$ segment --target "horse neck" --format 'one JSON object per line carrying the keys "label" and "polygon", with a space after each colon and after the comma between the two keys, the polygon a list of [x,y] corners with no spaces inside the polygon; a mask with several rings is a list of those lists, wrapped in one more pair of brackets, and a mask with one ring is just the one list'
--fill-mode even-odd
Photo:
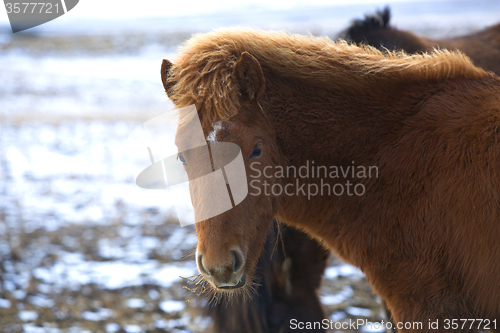
{"label": "horse neck", "polygon": [[[309,162],[310,166],[313,162],[317,166],[335,166],[340,167],[355,166],[377,166],[377,155],[386,147],[394,142],[402,127],[405,119],[418,111],[420,102],[435,89],[434,85],[408,82],[406,84],[383,82],[363,91],[343,90],[328,91],[319,87],[308,86],[297,80],[289,79],[267,78],[266,105],[275,127],[277,143],[283,158],[283,166],[299,168]],[[330,196],[318,196],[310,200],[303,196],[283,196],[278,199],[279,212],[277,218],[288,223],[304,229],[314,235],[323,236],[325,223],[329,223],[329,231],[334,233],[349,221],[355,219],[356,209],[352,209],[356,204],[357,197],[347,196],[334,197]],[[318,179],[299,178],[300,183],[318,182]],[[297,179],[286,178],[282,182],[295,183]],[[328,182],[336,182],[329,178]]]}
{"label": "horse neck", "polygon": [[328,90],[304,84],[297,79],[273,79],[267,79],[266,104],[275,127],[278,145],[286,161],[291,165],[300,166],[302,162],[307,160],[336,165],[351,164],[353,160],[360,163],[370,163],[381,148],[393,140],[406,117],[415,113],[420,102],[435,89],[435,85],[412,82],[399,82],[384,80],[368,89],[352,90]]}

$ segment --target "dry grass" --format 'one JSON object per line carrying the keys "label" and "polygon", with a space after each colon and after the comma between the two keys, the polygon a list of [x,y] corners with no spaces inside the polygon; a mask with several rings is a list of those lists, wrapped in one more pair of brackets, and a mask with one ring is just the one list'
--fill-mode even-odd
{"label": "dry grass", "polygon": [[[103,256],[99,251],[99,241],[103,239],[113,239],[125,248],[129,239],[120,232],[121,222],[116,221],[110,225],[77,225],[67,226],[54,231],[39,229],[28,231],[21,227],[16,229],[8,228],[0,237],[0,244],[3,250],[3,259],[0,268],[0,285],[15,283],[15,287],[11,290],[0,288],[0,298],[9,300],[12,305],[8,308],[0,308],[0,326],[3,332],[23,332],[23,326],[28,322],[38,327],[57,328],[64,332],[74,327],[93,332],[105,332],[106,324],[116,323],[120,333],[129,325],[136,325],[141,328],[141,332],[170,332],[172,328],[186,329],[187,325],[180,319],[192,310],[180,312],[164,312],[160,306],[161,301],[173,299],[188,299],[194,296],[181,286],[187,285],[179,281],[170,288],[150,284],[114,289],[109,289],[94,283],[87,284],[73,288],[48,283],[36,277],[33,271],[40,267],[52,267],[58,263],[60,253],[81,253],[88,262],[108,261],[112,259]],[[133,229],[132,235],[165,239],[178,225],[168,222],[162,225],[154,225],[146,223]],[[148,259],[166,263],[176,261],[167,254],[161,254],[161,248],[155,248],[148,252]],[[35,311],[38,315],[34,321],[22,321],[21,311]],[[145,305],[135,309],[126,304],[129,299],[142,299]],[[24,287],[19,281],[9,281],[12,276],[24,275],[28,276],[27,283]],[[101,310],[110,314],[94,321],[88,313],[99,313]],[[156,327],[161,321],[174,327],[166,328]]]}
{"label": "dry grass", "polygon": [[[103,239],[113,239],[119,246],[126,247],[130,240],[120,229],[123,225],[120,218],[106,225],[74,225],[66,226],[54,231],[48,231],[42,228],[29,231],[21,226],[15,229],[9,228],[0,237],[0,245],[3,249],[3,265],[0,265],[0,285],[14,275],[29,274],[28,283],[24,288],[21,283],[12,290],[0,289],[0,298],[9,300],[12,305],[8,308],[0,308],[0,326],[3,332],[23,332],[26,324],[48,329],[56,328],[61,332],[69,332],[77,326],[82,331],[105,332],[108,324],[124,332],[131,327],[140,328],[140,332],[188,332],[207,332],[207,321],[200,317],[201,308],[221,299],[218,295],[213,296],[199,277],[195,276],[167,287],[146,283],[142,285],[115,289],[108,289],[98,284],[93,283],[82,285],[75,289],[48,283],[30,274],[35,269],[41,267],[52,267],[60,261],[59,253],[81,253],[88,262],[105,262],[113,259],[103,257],[99,249],[99,242]],[[341,321],[352,319],[366,318],[373,322],[383,318],[382,310],[365,279],[342,277],[325,281],[320,294],[335,295],[350,287],[353,291],[352,295],[341,302],[324,306],[326,314],[343,314]],[[161,241],[167,239],[179,226],[170,222],[163,224],[147,223],[151,212],[145,211],[143,214],[145,223],[139,226],[128,226],[130,235],[156,238]],[[160,247],[149,250],[147,259],[167,263],[176,262],[180,260],[191,260],[192,249],[183,251],[183,259],[174,259]],[[186,309],[179,312],[166,312],[161,309],[161,300],[186,300]],[[23,321],[20,316],[21,311],[34,311],[39,315],[34,321]],[[362,316],[348,313],[352,307],[370,310],[370,315]],[[129,299],[140,299],[144,301],[144,305],[138,308],[132,308],[127,305]],[[89,314],[102,312],[107,310],[110,315],[94,321],[89,318]],[[44,305],[34,301],[36,298],[47,300],[48,304]],[[332,257],[331,265],[336,266],[342,264]]]}

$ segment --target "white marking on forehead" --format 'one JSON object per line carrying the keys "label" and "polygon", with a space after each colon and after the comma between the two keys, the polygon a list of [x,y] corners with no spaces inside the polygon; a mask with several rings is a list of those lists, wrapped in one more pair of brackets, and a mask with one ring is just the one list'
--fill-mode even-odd
{"label": "white marking on forehead", "polygon": [[216,140],[215,138],[217,134],[217,130],[218,131],[222,129],[222,121],[220,120],[213,123],[213,131],[209,133],[207,137],[206,138],[207,141],[211,142],[215,142]]}

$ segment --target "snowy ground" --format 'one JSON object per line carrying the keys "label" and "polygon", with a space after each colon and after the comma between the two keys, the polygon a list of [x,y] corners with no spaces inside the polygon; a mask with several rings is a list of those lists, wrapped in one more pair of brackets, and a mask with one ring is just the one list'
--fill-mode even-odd
{"label": "snowy ground", "polygon": [[[171,215],[174,199],[167,194],[135,187],[133,170],[147,157],[132,155],[128,136],[138,125],[170,108],[159,79],[160,59],[173,56],[177,46],[193,32],[206,30],[218,26],[244,25],[334,36],[352,20],[381,7],[386,3],[357,4],[280,10],[263,13],[256,7],[237,17],[226,14],[186,18],[151,19],[148,26],[144,21],[114,22],[113,29],[98,30],[94,21],[57,35],[57,25],[36,30],[36,34],[0,34],[0,71],[2,78],[0,89],[0,329],[6,332],[205,332],[210,322],[199,316],[198,308],[205,303],[201,300],[189,303],[197,295],[182,287],[190,285],[178,276],[188,277],[197,273],[192,254],[197,242],[193,226],[181,228]],[[431,36],[450,36],[481,28],[500,19],[499,1],[466,1],[410,2],[393,3],[394,24]],[[332,258],[319,294],[327,312],[334,321],[363,318],[373,321],[384,319],[382,309],[362,274],[352,267]]]}

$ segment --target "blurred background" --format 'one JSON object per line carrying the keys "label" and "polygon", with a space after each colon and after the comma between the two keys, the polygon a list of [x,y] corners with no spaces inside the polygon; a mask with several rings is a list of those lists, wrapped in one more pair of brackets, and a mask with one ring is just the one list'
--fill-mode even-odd
{"label": "blurred background", "polygon": [[[137,187],[130,167],[139,164],[140,157],[132,155],[126,139],[132,130],[145,121],[171,108],[160,81],[161,59],[173,57],[179,45],[193,34],[221,27],[241,26],[327,36],[334,38],[352,22],[389,4],[392,12],[391,25],[428,37],[451,37],[472,32],[500,22],[500,0],[389,1],[363,0],[339,1],[332,0],[290,1],[245,0],[241,1],[180,1],[144,0],[138,2],[83,0],[72,10],[58,19],[20,33],[12,34],[6,11],[0,8],[0,212],[0,332],[206,332],[210,320],[198,314],[205,301],[189,289],[193,285],[178,278],[196,275],[196,268],[192,254],[197,242],[193,226],[181,228],[171,213],[173,198]],[[332,258],[319,294],[328,316],[336,322],[352,318],[367,318],[373,321],[383,319],[382,310],[361,272]]]}

